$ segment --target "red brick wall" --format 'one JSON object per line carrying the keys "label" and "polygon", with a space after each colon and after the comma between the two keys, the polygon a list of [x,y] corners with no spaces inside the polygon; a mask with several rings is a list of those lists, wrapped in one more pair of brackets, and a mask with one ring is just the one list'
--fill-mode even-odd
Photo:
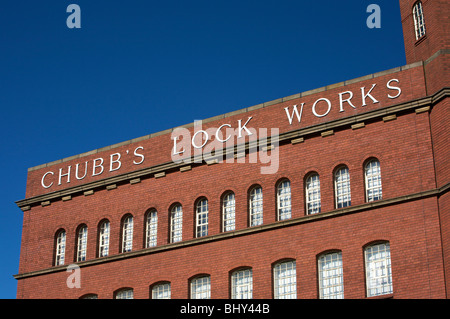
{"label": "red brick wall", "polygon": [[377,240],[389,240],[391,248],[394,298],[445,298],[441,252],[439,233],[437,206],[435,199],[425,199],[395,206],[327,219],[316,222],[197,245],[115,262],[102,264],[81,269],[81,288],[67,289],[66,282],[69,273],[62,272],[20,280],[18,290],[18,298],[77,298],[88,293],[97,293],[99,298],[113,298],[113,292],[122,287],[134,288],[134,298],[149,298],[149,287],[154,283],[160,281],[171,281],[172,298],[188,298],[188,279],[196,274],[205,273],[211,276],[211,298],[229,298],[229,272],[237,267],[248,266],[253,268],[253,298],[272,298],[272,263],[284,258],[292,258],[296,260],[297,276],[297,298],[317,298],[317,255],[331,249],[342,250],[344,281],[344,293],[346,298],[365,298],[365,280],[363,250],[364,245]]}
{"label": "red brick wall", "polygon": [[[243,230],[248,224],[247,191],[254,184],[262,185],[264,200],[264,224],[274,223],[276,219],[275,184],[280,178],[287,177],[291,180],[292,192],[293,218],[304,216],[304,178],[312,169],[320,174],[322,203],[322,212],[334,211],[333,170],[339,164],[349,165],[353,206],[364,203],[363,163],[369,156],[380,159],[384,200],[435,188],[433,158],[428,113],[410,113],[388,122],[380,121],[368,124],[362,129],[337,131],[333,136],[306,139],[304,143],[281,145],[280,150],[280,170],[275,174],[259,175],[260,164],[238,163],[194,167],[191,171],[170,173],[164,178],[143,180],[137,184],[124,184],[113,190],[100,190],[89,196],[76,196],[68,201],[57,201],[46,207],[35,207],[24,213],[23,239],[19,274],[52,267],[55,232],[62,227],[67,231],[66,264],[74,262],[76,228],[83,223],[89,226],[87,260],[96,259],[97,226],[102,219],[107,218],[111,221],[111,255],[119,254],[120,220],[126,213],[134,215],[134,235],[133,250],[143,249],[145,212],[150,208],[158,209],[158,246],[168,244],[168,208],[176,201],[183,205],[183,240],[194,239],[194,202],[200,195],[209,199],[209,235],[219,234],[220,230],[220,198],[224,191],[233,190],[236,195],[236,227]],[[150,285],[158,280],[172,281],[172,297],[187,298],[187,279],[198,273],[209,273],[212,277],[212,296],[216,298],[228,298],[228,272],[238,266],[253,266],[254,298],[271,298],[271,264],[281,258],[293,258],[297,259],[298,298],[317,298],[316,255],[328,249],[342,249],[344,263],[345,297],[365,297],[362,246],[374,240],[390,240],[392,253],[395,297],[444,297],[443,276],[437,204],[432,198],[392,206],[234,238],[83,268],[81,289],[67,289],[65,281],[69,273],[58,273],[19,280],[18,297],[77,297],[89,292],[98,293],[100,297],[112,297],[113,291],[123,286],[135,288],[135,297],[147,298]]]}

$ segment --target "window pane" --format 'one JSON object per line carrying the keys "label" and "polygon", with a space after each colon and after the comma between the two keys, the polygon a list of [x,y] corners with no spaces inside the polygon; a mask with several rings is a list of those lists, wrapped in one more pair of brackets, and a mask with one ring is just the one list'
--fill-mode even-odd
{"label": "window pane", "polygon": [[296,266],[295,261],[290,261],[277,264],[273,269],[274,275],[274,295],[275,299],[296,299],[297,295],[296,292],[297,288],[296,281]]}
{"label": "window pane", "polygon": [[210,278],[209,276],[206,276],[202,277],[196,278],[191,281],[191,299],[210,299],[211,289],[211,285]]}
{"label": "window pane", "polygon": [[290,181],[286,180],[279,183],[277,193],[278,216],[278,220],[283,220],[290,219],[291,217],[291,194]]}
{"label": "window pane", "polygon": [[351,201],[350,180],[349,171],[347,167],[341,167],[335,174],[335,188],[336,208],[341,208],[346,207],[351,205]]}
{"label": "window pane", "polygon": [[307,214],[311,214],[320,213],[321,211],[321,203],[320,182],[319,175],[317,174],[312,174],[307,178],[306,183],[306,200]]}
{"label": "window pane", "polygon": [[196,213],[196,237],[200,237],[207,236],[208,234],[208,200],[206,199],[202,199],[204,200],[200,200],[197,204]]}
{"label": "window pane", "polygon": [[367,247],[365,251],[367,296],[369,297],[374,296],[392,293],[393,292],[391,268],[390,247],[390,243],[382,243]]}
{"label": "window pane", "polygon": [[163,283],[165,284],[160,284],[153,286],[152,291],[152,298],[155,299],[170,299],[171,297],[171,288],[170,283]]}
{"label": "window pane", "polygon": [[419,0],[414,6],[413,10],[414,24],[415,28],[416,40],[417,40],[424,36],[426,32],[425,27],[424,16],[423,11],[422,4]]}
{"label": "window pane", "polygon": [[252,269],[243,269],[245,270],[240,270],[233,273],[231,281],[232,281],[232,299],[252,299]]}
{"label": "window pane", "polygon": [[64,231],[60,231],[57,236],[56,242],[55,265],[64,265],[65,259],[66,238],[66,232]]}
{"label": "window pane", "polygon": [[126,217],[123,223],[122,242],[122,252],[128,252],[132,250],[133,234],[133,217],[131,216],[127,216],[129,217]]}
{"label": "window pane", "polygon": [[263,224],[263,205],[262,188],[260,187],[256,187],[251,190],[250,197],[249,207],[250,213],[250,226],[255,226]]}
{"label": "window pane", "polygon": [[223,209],[223,231],[230,231],[235,230],[235,195],[232,191],[224,197],[222,211]]}
{"label": "window pane", "polygon": [[109,247],[110,229],[110,225],[109,221],[105,221],[101,224],[100,228],[99,237],[99,257],[103,257],[108,256],[109,252]]}
{"label": "window pane", "polygon": [[147,214],[146,229],[146,246],[147,248],[156,246],[157,244],[157,225],[158,221],[157,212],[156,210],[152,210],[151,212]]}
{"label": "window pane", "polygon": [[172,208],[171,217],[171,242],[177,242],[182,240],[182,216],[183,214],[181,205],[177,205]]}
{"label": "window pane", "polygon": [[88,231],[87,226],[84,226],[79,229],[78,234],[77,253],[77,261],[85,261],[86,259],[87,241],[87,237]]}
{"label": "window pane", "polygon": [[381,173],[380,168],[380,164],[378,160],[372,160],[366,164],[365,169],[365,173],[366,195],[366,200],[369,202],[382,199]]}
{"label": "window pane", "polygon": [[133,299],[133,289],[125,289],[116,293],[116,298],[114,299]]}
{"label": "window pane", "polygon": [[319,295],[321,299],[344,299],[344,294],[342,256],[341,252],[332,253],[321,255],[318,261],[319,277]]}

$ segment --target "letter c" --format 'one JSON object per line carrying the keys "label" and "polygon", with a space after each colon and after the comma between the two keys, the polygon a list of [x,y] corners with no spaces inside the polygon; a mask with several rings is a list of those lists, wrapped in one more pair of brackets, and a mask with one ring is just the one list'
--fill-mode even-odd
{"label": "letter c", "polygon": [[45,185],[44,182],[45,177],[49,174],[53,175],[55,174],[51,171],[50,171],[46,173],[45,173],[42,178],[41,181],[41,185],[45,188],[50,188],[53,184],[53,182],[50,183],[50,185]]}
{"label": "letter c", "polygon": [[222,127],[226,126],[231,128],[231,125],[229,124],[224,124],[222,125],[217,129],[216,134],[215,134],[218,141],[222,143],[226,142],[227,141],[231,138],[231,135],[230,135],[224,140],[220,139],[218,135],[220,131],[222,128]]}

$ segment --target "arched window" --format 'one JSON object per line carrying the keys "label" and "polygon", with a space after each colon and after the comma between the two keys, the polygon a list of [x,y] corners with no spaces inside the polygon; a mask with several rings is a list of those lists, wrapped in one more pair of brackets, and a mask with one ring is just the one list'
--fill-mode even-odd
{"label": "arched window", "polygon": [[211,297],[211,282],[210,277],[209,275],[205,275],[203,276],[199,276],[192,279],[191,278],[190,285],[190,295],[191,299],[210,299]]}
{"label": "arched window", "polygon": [[56,233],[55,242],[55,266],[64,265],[65,259],[66,238],[66,234],[65,230],[61,229]]}
{"label": "arched window", "polygon": [[389,242],[381,242],[365,247],[364,251],[365,261],[366,282],[367,292],[367,297],[389,294],[393,292],[390,250],[390,246]]}
{"label": "arched window", "polygon": [[153,247],[157,246],[157,232],[158,218],[156,209],[152,209],[147,213],[146,218],[146,248]]}
{"label": "arched window", "polygon": [[312,214],[321,213],[321,202],[320,183],[319,174],[315,173],[310,173],[306,179],[305,184],[305,194],[306,210],[308,215]]}
{"label": "arched window", "polygon": [[77,235],[77,259],[76,257],[77,262],[84,261],[86,260],[87,247],[87,243],[88,229],[86,225],[82,225],[78,228]]}
{"label": "arched window", "polygon": [[222,203],[222,224],[223,230],[224,232],[228,231],[232,231],[235,230],[235,194],[232,192],[228,192],[223,196]]}
{"label": "arched window", "polygon": [[182,240],[182,220],[183,216],[182,205],[178,204],[172,207],[170,215],[170,226],[171,224],[170,233],[170,242],[172,243],[177,242]]}
{"label": "arched window", "polygon": [[110,234],[110,223],[108,220],[104,220],[100,223],[99,227],[98,248],[99,248],[98,255],[100,257],[105,257],[109,255]]}
{"label": "arched window", "polygon": [[98,299],[98,295],[96,294],[86,294],[82,296],[78,299]]}
{"label": "arched window", "polygon": [[205,198],[201,198],[203,199],[198,200],[196,206],[196,237],[200,237],[207,236],[208,234],[208,200]]}
{"label": "arched window", "polygon": [[171,286],[170,282],[159,282],[161,283],[154,284],[151,289],[152,293],[152,299],[171,299]]}
{"label": "arched window", "polygon": [[296,269],[296,263],[294,259],[289,261],[285,261],[278,263],[273,267],[274,289],[274,299],[297,299]]}
{"label": "arched window", "polygon": [[245,268],[247,269],[242,269],[235,271],[231,274],[231,299],[252,299],[253,284],[252,275],[252,268]]}
{"label": "arched window", "polygon": [[127,215],[123,218],[122,223],[122,252],[128,252],[132,250],[133,238],[133,216],[131,215]]}
{"label": "arched window", "polygon": [[337,169],[334,175],[335,191],[335,196],[336,208],[341,208],[346,207],[351,205],[351,201],[350,178],[349,171],[347,166],[342,166]]}
{"label": "arched window", "polygon": [[133,289],[131,288],[124,288],[117,291],[116,291],[115,295],[115,299],[132,299],[134,298],[133,293]]}
{"label": "arched window", "polygon": [[283,220],[290,219],[292,215],[291,212],[291,192],[290,181],[287,179],[283,179],[285,180],[280,181],[277,186],[277,220]]}
{"label": "arched window", "polygon": [[366,201],[369,202],[382,199],[382,190],[381,177],[380,162],[376,159],[372,159],[366,163],[364,171],[365,171],[365,181],[366,197]]}
{"label": "arched window", "polygon": [[425,25],[423,10],[422,3],[421,1],[417,1],[414,5],[413,8],[413,12],[414,24],[415,30],[416,40],[418,40],[424,36],[426,32]]}
{"label": "arched window", "polygon": [[323,254],[319,256],[318,261],[319,299],[343,299],[344,297],[343,272],[342,255],[340,251],[336,252],[332,252]]}
{"label": "arched window", "polygon": [[255,226],[262,225],[263,223],[263,198],[262,187],[258,186],[254,186],[251,190],[249,194],[249,222],[250,226]]}

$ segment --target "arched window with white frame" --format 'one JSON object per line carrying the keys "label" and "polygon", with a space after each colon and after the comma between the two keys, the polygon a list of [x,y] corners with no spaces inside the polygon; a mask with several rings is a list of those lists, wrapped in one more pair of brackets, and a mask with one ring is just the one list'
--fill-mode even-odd
{"label": "arched window with white frame", "polygon": [[121,251],[124,252],[129,252],[132,250],[133,240],[133,216],[131,215],[127,215],[123,218],[122,223],[122,246]]}
{"label": "arched window with white frame", "polygon": [[196,206],[196,237],[203,237],[208,235],[208,201],[206,198],[202,198],[197,201]]}
{"label": "arched window with white frame", "polygon": [[255,186],[250,190],[249,197],[249,225],[251,226],[255,226],[262,225],[263,223],[263,198],[262,187],[260,186]]}
{"label": "arched window with white frame", "polygon": [[124,288],[117,291],[116,291],[115,295],[115,299],[134,299],[134,295],[133,290],[132,288]]}
{"label": "arched window with white frame", "polygon": [[340,208],[347,207],[351,205],[351,196],[350,181],[350,177],[349,170],[347,166],[340,166],[335,172],[334,176],[335,196],[335,202],[336,208]]}
{"label": "arched window with white frame", "polygon": [[98,256],[101,257],[105,257],[109,255],[110,234],[110,224],[109,220],[104,220],[100,223],[99,227],[98,248]]}
{"label": "arched window with white frame", "polygon": [[156,209],[151,209],[146,215],[146,248],[155,247],[157,244],[157,233],[158,221],[158,217]]}
{"label": "arched window with white frame", "polygon": [[291,206],[291,182],[287,179],[282,179],[277,185],[277,220],[281,221],[282,220],[290,219],[292,217]]}
{"label": "arched window with white frame", "polygon": [[296,264],[295,260],[288,260],[278,263],[273,267],[274,299],[297,299]]}
{"label": "arched window with white frame", "polygon": [[161,283],[154,284],[151,289],[152,293],[152,299],[171,299],[171,283],[169,282],[159,282]]}
{"label": "arched window with white frame", "polygon": [[222,200],[222,228],[224,232],[228,231],[232,231],[235,230],[235,196],[234,192],[228,191],[230,192],[225,193]]}
{"label": "arched window with white frame", "polygon": [[88,228],[86,225],[82,225],[78,228],[77,235],[77,259],[76,257],[77,262],[84,261],[86,260],[87,248],[87,244]]}
{"label": "arched window with white frame", "polygon": [[382,199],[382,192],[381,175],[380,162],[376,159],[371,159],[365,164],[364,171],[365,178],[366,200],[368,202],[370,202]]}
{"label": "arched window with white frame", "polygon": [[424,15],[422,1],[418,1],[414,4],[413,9],[413,15],[415,32],[416,40],[418,40],[422,38],[426,33]]}
{"label": "arched window with white frame", "polygon": [[244,268],[246,269],[241,269],[234,271],[231,275],[231,299],[253,299],[253,283],[252,268]]}
{"label": "arched window with white frame", "polygon": [[201,275],[203,276],[198,276],[190,280],[190,298],[193,299],[210,299],[211,297],[211,280],[209,275]]}
{"label": "arched window with white frame", "polygon": [[181,204],[176,204],[171,208],[170,217],[170,242],[173,243],[178,242],[182,240],[182,228],[183,216],[183,212]]}
{"label": "arched window with white frame", "polygon": [[331,252],[325,253],[319,256],[318,260],[318,264],[319,296],[320,299],[343,299],[344,297],[343,267],[342,259],[342,255],[341,251],[335,251]]}
{"label": "arched window with white frame", "polygon": [[307,215],[315,214],[321,212],[321,200],[320,183],[319,174],[314,172],[315,173],[310,173],[307,177],[305,181],[305,195],[306,209]]}
{"label": "arched window with white frame", "polygon": [[366,280],[367,297],[371,297],[393,293],[393,289],[391,265],[390,242],[379,242],[365,247],[364,251]]}
{"label": "arched window with white frame", "polygon": [[64,229],[60,229],[56,234],[55,241],[55,266],[64,265],[65,261],[66,240],[66,233]]}

